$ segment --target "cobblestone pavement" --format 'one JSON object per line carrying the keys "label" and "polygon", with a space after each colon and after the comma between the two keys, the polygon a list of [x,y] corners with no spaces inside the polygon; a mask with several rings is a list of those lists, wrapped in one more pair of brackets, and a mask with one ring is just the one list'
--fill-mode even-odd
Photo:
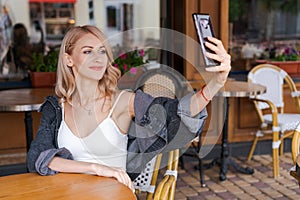
{"label": "cobblestone pavement", "polygon": [[[179,169],[175,198],[177,200],[199,200],[205,199],[209,200],[211,199],[215,200],[222,199],[242,199],[249,200],[253,199],[270,200],[277,199],[275,200],[291,199],[300,200],[300,190],[297,182],[294,178],[290,176],[289,171],[292,166],[292,159],[290,153],[286,153],[280,157],[280,177],[274,180],[272,173],[272,159],[271,155],[264,155],[254,156],[252,161],[247,162],[245,158],[235,158],[235,161],[243,166],[247,166],[253,168],[255,171],[253,175],[247,175],[239,173],[235,169],[230,167],[227,173],[227,180],[223,181],[224,182],[219,181],[219,167],[215,166],[210,169],[204,171],[204,175],[206,187],[202,188],[199,181],[199,172],[193,168],[198,163],[193,161],[185,162],[185,169]],[[139,199],[145,199],[145,197],[139,194]]]}

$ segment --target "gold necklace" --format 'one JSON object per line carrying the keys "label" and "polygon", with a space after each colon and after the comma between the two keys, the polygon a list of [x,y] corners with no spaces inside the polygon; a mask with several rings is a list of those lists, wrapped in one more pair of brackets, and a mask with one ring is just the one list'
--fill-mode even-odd
{"label": "gold necklace", "polygon": [[88,115],[91,116],[92,114],[92,109],[88,109],[83,106],[82,107],[83,109],[88,112]]}

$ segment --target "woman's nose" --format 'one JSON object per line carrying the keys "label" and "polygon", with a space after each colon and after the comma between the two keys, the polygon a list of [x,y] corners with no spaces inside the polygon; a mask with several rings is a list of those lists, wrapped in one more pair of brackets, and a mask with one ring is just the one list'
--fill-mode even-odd
{"label": "woman's nose", "polygon": [[98,52],[97,52],[92,56],[94,56],[94,60],[98,62],[101,62],[105,60],[105,56],[107,56],[102,53]]}

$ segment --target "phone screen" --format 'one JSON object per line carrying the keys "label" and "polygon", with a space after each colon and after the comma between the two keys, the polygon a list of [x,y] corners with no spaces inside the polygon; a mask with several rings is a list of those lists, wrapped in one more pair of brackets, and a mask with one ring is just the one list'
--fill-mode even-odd
{"label": "phone screen", "polygon": [[206,67],[221,65],[220,64],[219,62],[209,58],[205,56],[205,51],[213,53],[210,49],[206,47],[204,43],[207,41],[208,41],[207,38],[208,36],[215,37],[213,29],[210,18],[211,17],[207,14],[203,14],[195,13],[191,16],[193,16],[193,18],[197,33],[200,45],[201,45],[202,54],[205,64]]}

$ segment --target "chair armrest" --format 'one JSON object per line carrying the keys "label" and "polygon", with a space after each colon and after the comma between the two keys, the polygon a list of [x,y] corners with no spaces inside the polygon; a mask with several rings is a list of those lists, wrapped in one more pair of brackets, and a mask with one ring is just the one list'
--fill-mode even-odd
{"label": "chair armrest", "polygon": [[[272,113],[272,116],[273,126],[278,126],[278,110],[277,108],[271,101],[263,99],[253,98],[251,98],[249,99],[255,102],[263,102],[269,105],[270,109]],[[262,114],[263,116],[262,111],[259,111],[261,112],[261,116]],[[257,106],[256,104],[256,108],[259,110],[257,107]]]}
{"label": "chair armrest", "polygon": [[293,91],[295,92],[291,92],[291,96],[294,97],[300,97],[300,91]]}

